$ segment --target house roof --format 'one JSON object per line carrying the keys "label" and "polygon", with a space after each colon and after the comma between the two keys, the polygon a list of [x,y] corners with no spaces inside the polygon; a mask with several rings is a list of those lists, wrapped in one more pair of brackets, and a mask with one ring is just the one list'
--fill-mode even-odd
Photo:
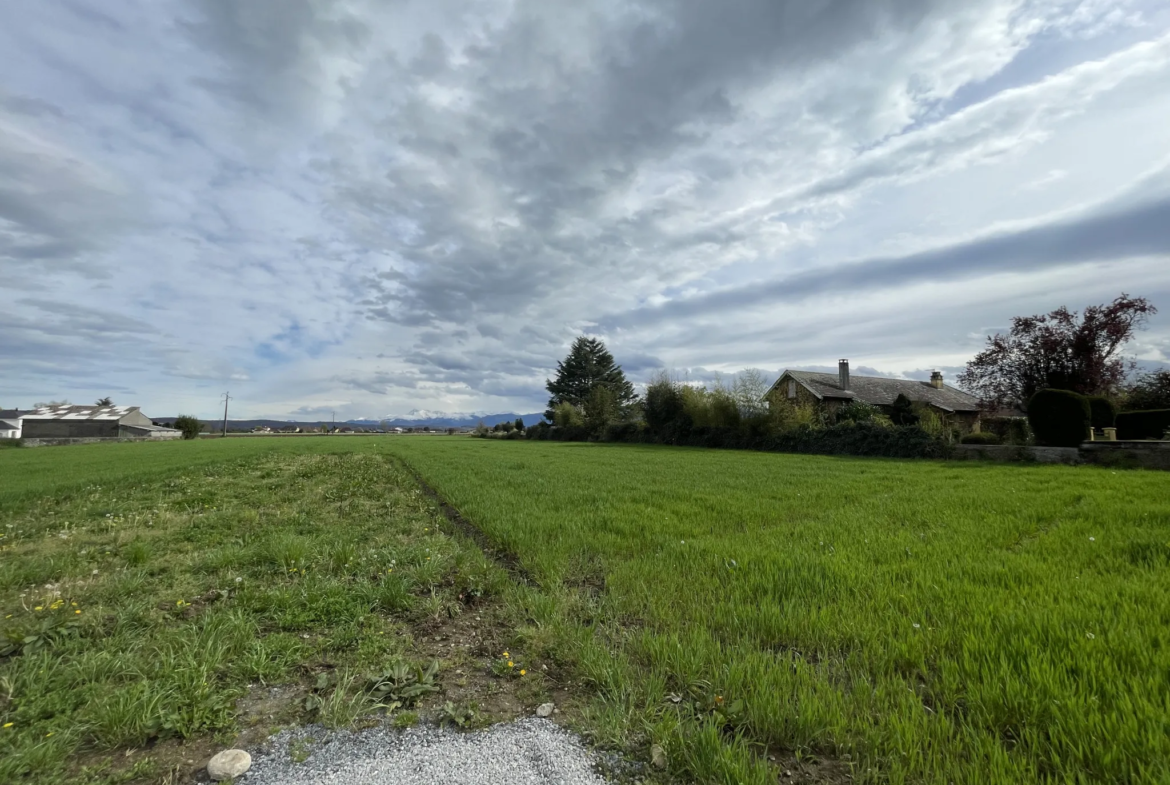
{"label": "house roof", "polygon": [[7,420],[15,420],[30,412],[27,410],[17,410],[19,409],[8,410],[0,409],[0,419]]}
{"label": "house roof", "polygon": [[841,390],[838,375],[834,374],[803,371],[786,370],[773,388],[786,378],[792,378],[802,384],[820,399],[826,398],[857,401],[873,405],[892,405],[899,394],[904,394],[910,401],[927,403],[945,411],[976,411],[980,408],[978,398],[948,385],[939,390],[925,381],[851,375],[849,381],[850,391]]}
{"label": "house roof", "polygon": [[139,408],[131,406],[84,406],[65,405],[59,406],[42,407],[22,415],[23,419],[34,420],[94,420],[117,421]]}

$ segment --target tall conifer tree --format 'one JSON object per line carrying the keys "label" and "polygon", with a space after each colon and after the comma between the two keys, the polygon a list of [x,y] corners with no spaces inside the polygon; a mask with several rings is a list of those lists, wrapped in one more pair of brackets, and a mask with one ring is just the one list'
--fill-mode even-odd
{"label": "tall conifer tree", "polygon": [[546,380],[546,388],[551,394],[545,416],[551,423],[556,406],[565,401],[583,410],[595,386],[603,386],[608,389],[616,403],[623,409],[633,403],[637,398],[632,385],[625,377],[620,366],[616,362],[601,340],[581,336],[575,340],[567,357],[558,364],[556,377],[552,380]]}

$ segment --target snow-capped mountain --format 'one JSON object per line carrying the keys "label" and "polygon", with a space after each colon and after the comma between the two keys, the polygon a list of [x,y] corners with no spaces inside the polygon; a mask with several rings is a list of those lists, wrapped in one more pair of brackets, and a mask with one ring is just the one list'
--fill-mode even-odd
{"label": "snow-capped mountain", "polygon": [[415,409],[404,415],[391,415],[377,419],[364,419],[347,420],[348,424],[375,425],[385,422],[391,426],[402,427],[428,426],[433,427],[473,427],[481,421],[489,427],[501,422],[511,422],[521,417],[526,425],[531,425],[543,419],[543,413],[532,413],[524,414],[512,412],[502,413],[472,412],[447,412]]}

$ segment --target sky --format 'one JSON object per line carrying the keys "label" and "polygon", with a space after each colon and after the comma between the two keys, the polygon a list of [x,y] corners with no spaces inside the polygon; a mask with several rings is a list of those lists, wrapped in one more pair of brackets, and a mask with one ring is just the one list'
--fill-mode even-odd
{"label": "sky", "polygon": [[698,382],[744,369],[827,368],[848,357],[855,371],[921,378],[938,367],[950,382],[992,333],[1007,330],[1011,317],[1107,302],[1124,291],[1162,308],[1127,350],[1149,369],[1170,364],[1170,9],[1165,0],[597,0],[186,0],[9,0],[0,29],[0,407],[109,396],[154,415],[214,416],[230,390],[233,417],[382,418],[412,411],[530,412],[544,409],[544,384],[576,335],[600,336],[635,383],[665,369]]}

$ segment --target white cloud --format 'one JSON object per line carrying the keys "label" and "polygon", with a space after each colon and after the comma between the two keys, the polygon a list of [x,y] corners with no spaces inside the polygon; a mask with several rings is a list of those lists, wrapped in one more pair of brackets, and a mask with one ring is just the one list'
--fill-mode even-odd
{"label": "white cloud", "polygon": [[[895,346],[868,364],[886,371],[960,362],[971,331],[1008,306],[1030,312],[1086,259],[1053,259],[1021,243],[1079,210],[1091,220],[1104,191],[1129,188],[1128,221],[1155,214],[1162,193],[1156,179],[1134,186],[1151,161],[1170,157],[1170,142],[1147,128],[1163,109],[1170,48],[1161,14],[1140,3],[1093,0],[987,0],[983,2],[745,2],[733,10],[705,3],[526,3],[202,0],[96,9],[72,4],[23,4],[0,35],[0,64],[11,77],[0,103],[0,247],[6,285],[37,300],[14,307],[0,357],[17,370],[0,380],[0,395],[42,397],[65,386],[79,399],[116,382],[164,414],[179,408],[213,415],[220,388],[231,384],[237,411],[280,415],[328,405],[348,413],[541,408],[543,381],[577,330],[602,330],[636,377],[663,366],[715,369],[832,361],[841,342]],[[869,261],[860,291],[808,290],[808,304],[759,299],[749,308],[690,313],[666,324],[615,323],[611,316],[702,301],[721,291],[778,291],[786,280],[823,280],[847,260]],[[939,255],[937,265],[968,264],[970,276],[893,263],[933,247],[968,253],[994,231],[1019,241],[995,247],[1018,262],[1029,296],[1003,296],[1004,267]],[[1051,37],[1108,52],[1054,68],[1043,78],[989,89],[995,78]],[[1145,261],[1124,243],[1095,242],[1095,263],[1117,263],[1126,274],[1105,284],[1160,287],[1157,231],[1139,226]],[[120,368],[76,374],[75,352],[102,329]],[[955,328],[941,335],[910,303],[928,289]],[[1156,321],[1142,350],[1152,356],[1166,331]],[[1068,295],[1099,300],[1112,295],[1080,288]]]}

